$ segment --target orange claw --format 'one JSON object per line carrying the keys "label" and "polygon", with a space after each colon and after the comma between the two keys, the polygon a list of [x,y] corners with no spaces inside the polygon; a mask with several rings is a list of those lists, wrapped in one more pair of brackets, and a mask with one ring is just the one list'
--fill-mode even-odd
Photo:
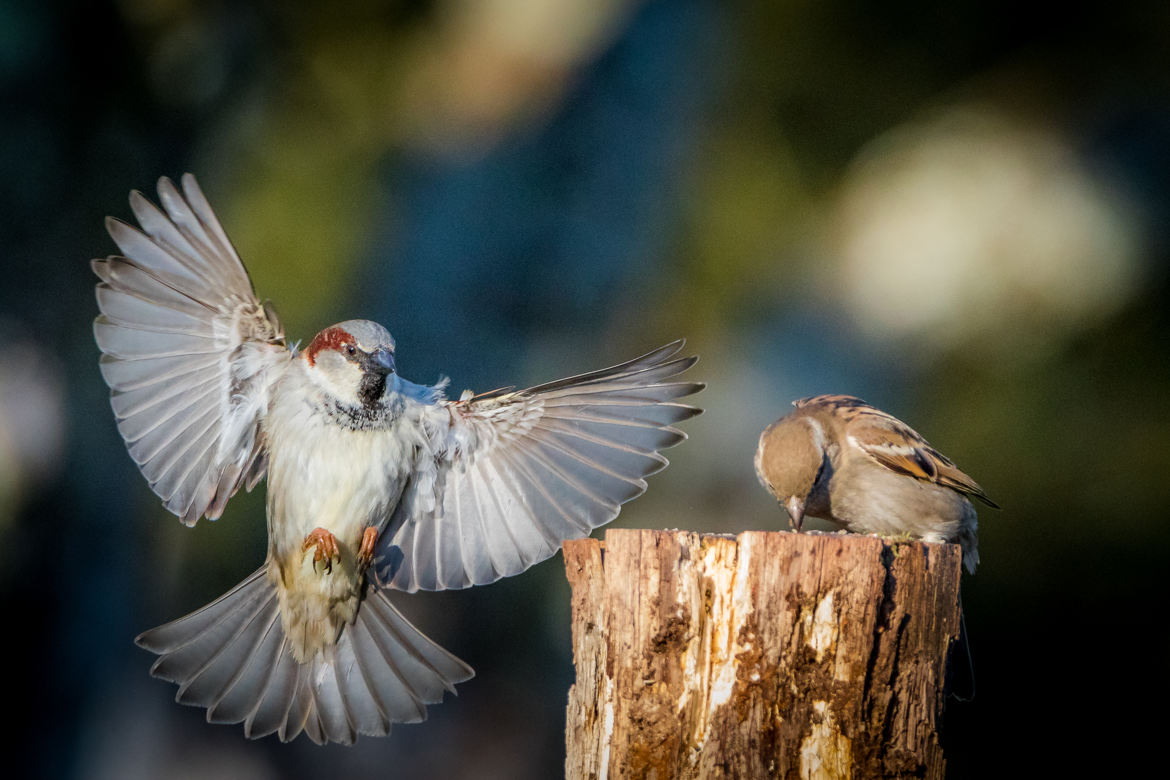
{"label": "orange claw", "polygon": [[375,546],[378,535],[377,529],[372,526],[365,529],[357,557],[358,569],[364,571],[373,562]]}
{"label": "orange claw", "polygon": [[316,549],[313,560],[314,568],[317,562],[325,561],[324,569],[325,573],[331,573],[332,565],[335,559],[340,562],[340,550],[336,539],[332,533],[325,529],[318,527],[307,535],[301,549],[305,552],[315,545]]}

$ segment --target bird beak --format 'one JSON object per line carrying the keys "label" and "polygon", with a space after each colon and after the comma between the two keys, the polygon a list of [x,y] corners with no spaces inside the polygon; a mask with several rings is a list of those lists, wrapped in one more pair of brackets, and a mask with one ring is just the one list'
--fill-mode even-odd
{"label": "bird beak", "polygon": [[395,362],[393,353],[389,350],[384,348],[379,348],[369,355],[369,367],[374,370],[384,374],[394,373],[395,369]]}
{"label": "bird beak", "polygon": [[793,526],[797,532],[800,532],[805,509],[804,502],[796,496],[792,496],[787,499],[785,506],[790,517]]}

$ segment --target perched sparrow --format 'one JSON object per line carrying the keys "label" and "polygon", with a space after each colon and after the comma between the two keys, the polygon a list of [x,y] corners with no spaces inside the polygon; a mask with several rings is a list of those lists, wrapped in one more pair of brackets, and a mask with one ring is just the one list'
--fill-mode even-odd
{"label": "perched sparrow", "polygon": [[668,464],[658,451],[686,438],[671,425],[700,412],[675,400],[701,390],[699,383],[671,380],[697,360],[678,356],[681,340],[620,365],[518,391],[500,390],[446,401],[443,387],[412,384],[395,373],[395,343],[382,325],[354,319],[324,329],[301,351],[288,347],[275,313],[255,297],[249,277],[194,178],[187,174],[180,191],[165,177],[158,183],[163,212],[136,191],[129,200],[142,231],[111,218],[106,226],[123,255],[94,261],[99,308],[95,332],[119,430],[150,486],[185,524],[218,517],[240,486],[250,489],[267,474],[268,555],[263,566],[220,599],[176,621],[141,634],[137,643],[160,656],[151,672],[179,684],[178,702],[206,707],[209,722],[242,723],[249,738],[275,733],[286,742],[304,731],[315,742],[353,743],[357,734],[385,735],[393,723],[423,720],[428,705],[473,675],[472,669],[421,634],[389,603],[384,590],[435,590],[485,584],[523,571],[618,515],[620,505],[645,491],[645,478]]}
{"label": "perched sparrow", "polygon": [[852,396],[823,395],[795,401],[796,410],[767,427],[760,438],[754,464],[761,483],[786,509],[795,528],[799,531],[804,515],[828,520],[852,532],[911,537],[933,542],[957,542],[962,548],[964,565],[972,574],[978,564],[976,511],[967,497],[974,496],[989,506],[996,507],[980,486],[906,424]]}

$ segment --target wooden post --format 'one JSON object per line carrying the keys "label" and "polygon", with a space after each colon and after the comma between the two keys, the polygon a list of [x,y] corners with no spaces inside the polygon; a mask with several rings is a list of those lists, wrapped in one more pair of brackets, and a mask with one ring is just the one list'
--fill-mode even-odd
{"label": "wooden post", "polygon": [[938,733],[944,706],[947,657],[959,634],[960,550],[954,545],[891,542],[866,536],[750,531],[735,537],[686,532],[611,529],[603,542],[588,538],[565,543],[565,563],[572,590],[572,633],[577,680],[568,693],[566,776],[570,778],[806,778],[943,777],[945,764]]}

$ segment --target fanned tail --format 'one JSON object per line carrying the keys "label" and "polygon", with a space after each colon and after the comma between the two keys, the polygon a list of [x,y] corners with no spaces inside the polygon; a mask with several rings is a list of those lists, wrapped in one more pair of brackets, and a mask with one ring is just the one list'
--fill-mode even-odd
{"label": "fanned tail", "polygon": [[427,705],[440,702],[444,692],[474,676],[471,668],[426,637],[395,609],[383,593],[370,587],[353,624],[346,626],[336,644],[303,665],[294,660],[280,618],[277,594],[263,567],[219,599],[182,618],[140,634],[136,644],[160,656],[151,669],[153,675],[178,684],[177,702],[206,708],[209,723],[243,723],[246,737],[257,738],[276,733],[282,741],[291,741],[303,731],[316,743],[353,743],[359,735],[381,736],[389,733],[392,723],[424,721]]}

